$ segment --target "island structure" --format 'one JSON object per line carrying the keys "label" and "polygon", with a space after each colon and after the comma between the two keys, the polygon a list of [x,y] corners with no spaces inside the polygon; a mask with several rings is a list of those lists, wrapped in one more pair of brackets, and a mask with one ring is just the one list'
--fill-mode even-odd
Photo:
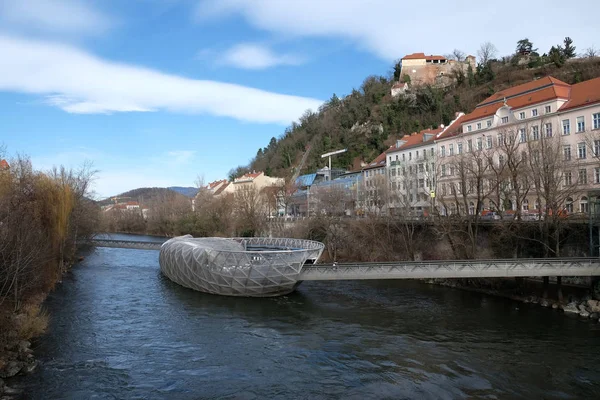
{"label": "island structure", "polygon": [[291,293],[300,284],[299,277],[304,265],[316,263],[324,249],[323,243],[309,240],[285,238],[195,238],[189,235],[169,239],[161,247],[159,258],[161,272],[172,281],[182,286],[199,291],[219,295],[250,297],[266,297],[279,296]]}

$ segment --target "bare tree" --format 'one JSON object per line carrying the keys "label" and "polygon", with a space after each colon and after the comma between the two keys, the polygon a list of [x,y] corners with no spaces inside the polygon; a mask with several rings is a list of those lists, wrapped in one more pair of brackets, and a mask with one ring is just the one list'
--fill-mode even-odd
{"label": "bare tree", "polygon": [[582,57],[593,58],[598,57],[599,52],[598,51],[594,46],[590,46],[592,47],[587,48],[583,54]]}
{"label": "bare tree", "polygon": [[481,44],[477,54],[482,65],[486,65],[489,61],[495,58],[497,54],[497,50],[496,46],[492,43],[488,41]]}

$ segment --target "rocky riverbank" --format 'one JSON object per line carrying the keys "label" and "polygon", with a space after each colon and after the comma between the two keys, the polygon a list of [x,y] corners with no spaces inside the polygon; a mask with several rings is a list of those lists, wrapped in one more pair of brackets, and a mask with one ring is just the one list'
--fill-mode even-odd
{"label": "rocky riverbank", "polygon": [[[466,283],[459,279],[427,279],[426,283],[444,286],[496,296],[507,298],[516,301],[528,304],[536,304],[542,307],[555,309],[569,315],[576,315],[591,321],[600,322],[600,300],[592,299],[591,294],[584,294],[585,290],[581,288],[574,288],[573,292],[565,295],[563,302],[550,298],[546,298],[533,294],[536,291],[530,286],[526,286],[521,289],[522,293],[516,293],[514,285],[505,285],[513,280],[504,280],[498,279],[490,280],[486,279],[478,280],[470,280]],[[562,288],[568,293],[569,288]]]}
{"label": "rocky riverbank", "polygon": [[30,341],[22,340],[17,343],[4,348],[0,362],[0,400],[10,399],[21,394],[21,390],[13,388],[7,385],[4,379],[13,377],[19,374],[28,374],[33,372],[38,365],[38,361],[34,357]]}

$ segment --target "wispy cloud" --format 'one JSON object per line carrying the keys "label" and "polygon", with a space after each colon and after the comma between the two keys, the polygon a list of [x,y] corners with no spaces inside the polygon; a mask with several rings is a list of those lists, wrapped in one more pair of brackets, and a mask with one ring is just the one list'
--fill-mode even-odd
{"label": "wispy cloud", "polygon": [[0,5],[0,26],[5,25],[15,28],[24,28],[28,30],[34,30],[48,32],[85,34],[94,34],[103,32],[112,26],[110,18],[98,10],[92,7],[89,1],[77,0],[1,0]]}
{"label": "wispy cloud", "polygon": [[184,150],[180,150],[178,151],[169,151],[167,154],[169,163],[182,164],[186,164],[191,161],[194,156],[196,153],[196,151]]}
{"label": "wispy cloud", "polygon": [[[279,37],[327,37],[349,39],[362,49],[369,51],[386,60],[393,60],[409,52],[449,52],[456,47],[468,52],[476,50],[481,42],[491,39],[502,52],[513,51],[517,40],[522,39],[521,35],[527,35],[521,30],[507,29],[507,24],[515,23],[519,18],[507,14],[505,10],[517,10],[523,7],[523,0],[506,0],[500,9],[493,3],[479,2],[475,8],[472,2],[461,0],[453,2],[434,0],[424,10],[424,4],[420,2],[377,0],[311,0],[293,1],[271,0],[199,0],[195,17],[204,22],[220,17],[241,16],[253,27],[270,32]],[[571,36],[579,46],[589,47],[591,38],[596,36],[597,31],[595,18],[600,7],[597,0],[579,0],[578,9],[594,10],[595,12],[581,13],[575,18],[565,21],[549,30],[533,30],[528,33],[538,47],[546,49],[565,36]],[[568,2],[553,0],[529,0],[526,8],[536,10],[536,20],[554,20],[562,15],[572,15],[574,6]],[[483,32],[483,37],[472,32]]]}
{"label": "wispy cloud", "polygon": [[243,43],[234,46],[225,51],[221,56],[216,59],[218,63],[244,69],[263,69],[285,65],[302,65],[307,59],[298,55],[289,53],[281,54],[277,54],[267,46],[261,44],[249,43]]}
{"label": "wispy cloud", "polygon": [[2,57],[0,64],[0,91],[20,92],[45,96],[47,103],[71,113],[93,113],[166,111],[181,113],[204,113],[217,116],[223,116],[251,122],[287,124],[295,120],[307,109],[316,109],[321,104],[321,100],[275,93],[239,85],[206,80],[197,80],[166,73],[140,66],[107,61],[79,49],[51,42],[30,40],[17,37],[0,35],[0,53]]}

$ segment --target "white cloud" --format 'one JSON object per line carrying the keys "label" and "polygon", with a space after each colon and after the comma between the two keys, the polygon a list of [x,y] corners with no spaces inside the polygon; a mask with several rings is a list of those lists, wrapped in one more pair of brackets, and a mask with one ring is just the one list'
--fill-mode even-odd
{"label": "white cloud", "polygon": [[299,65],[305,62],[305,59],[297,55],[291,54],[277,54],[268,47],[263,45],[250,43],[242,43],[234,46],[227,50],[219,59],[219,63],[239,68],[248,69],[263,69],[283,65]]}
{"label": "white cloud", "polygon": [[194,156],[196,153],[196,151],[186,150],[181,150],[177,151],[170,151],[167,153],[168,159],[168,163],[182,164],[186,164],[191,161]]}
{"label": "white cloud", "polygon": [[[379,0],[311,0],[293,1],[271,0],[199,0],[196,16],[202,21],[210,21],[217,17],[240,15],[256,28],[271,32],[279,37],[283,35],[306,37],[334,37],[350,39],[361,48],[369,51],[386,60],[392,60],[411,52],[441,53],[448,52],[455,48],[474,53],[482,41],[491,40],[503,54],[514,51],[516,41],[526,36],[533,40],[534,44],[545,51],[552,45],[562,41],[565,36],[571,36],[580,49],[590,46],[597,32],[595,17],[600,9],[600,3],[596,0],[578,0],[576,8],[589,11],[578,14],[578,18],[565,19],[560,17],[573,14],[573,3],[556,0],[529,0],[526,9],[535,11],[526,18],[518,15],[524,4],[521,0],[505,0],[499,8],[495,2],[474,2],[463,0],[452,2],[435,0],[426,4],[419,2]],[[523,29],[521,22],[533,19],[537,21],[552,21],[561,20],[561,24],[552,24],[551,29],[537,28],[532,25]]]}
{"label": "white cloud", "polygon": [[108,17],[92,7],[88,2],[80,0],[1,0],[0,5],[0,26],[7,25],[16,28],[24,28],[28,30],[36,30],[48,32],[69,33],[99,33],[104,31],[112,25]]}
{"label": "white cloud", "polygon": [[103,60],[76,48],[51,42],[30,40],[9,36],[0,35],[0,52],[3,60],[0,64],[0,91],[6,91],[44,95],[47,103],[71,113],[93,113],[166,111],[184,113],[203,113],[254,122],[287,124],[295,120],[307,109],[316,109],[321,104],[321,100],[275,93],[238,85],[206,80],[197,80],[164,73],[144,67]]}

